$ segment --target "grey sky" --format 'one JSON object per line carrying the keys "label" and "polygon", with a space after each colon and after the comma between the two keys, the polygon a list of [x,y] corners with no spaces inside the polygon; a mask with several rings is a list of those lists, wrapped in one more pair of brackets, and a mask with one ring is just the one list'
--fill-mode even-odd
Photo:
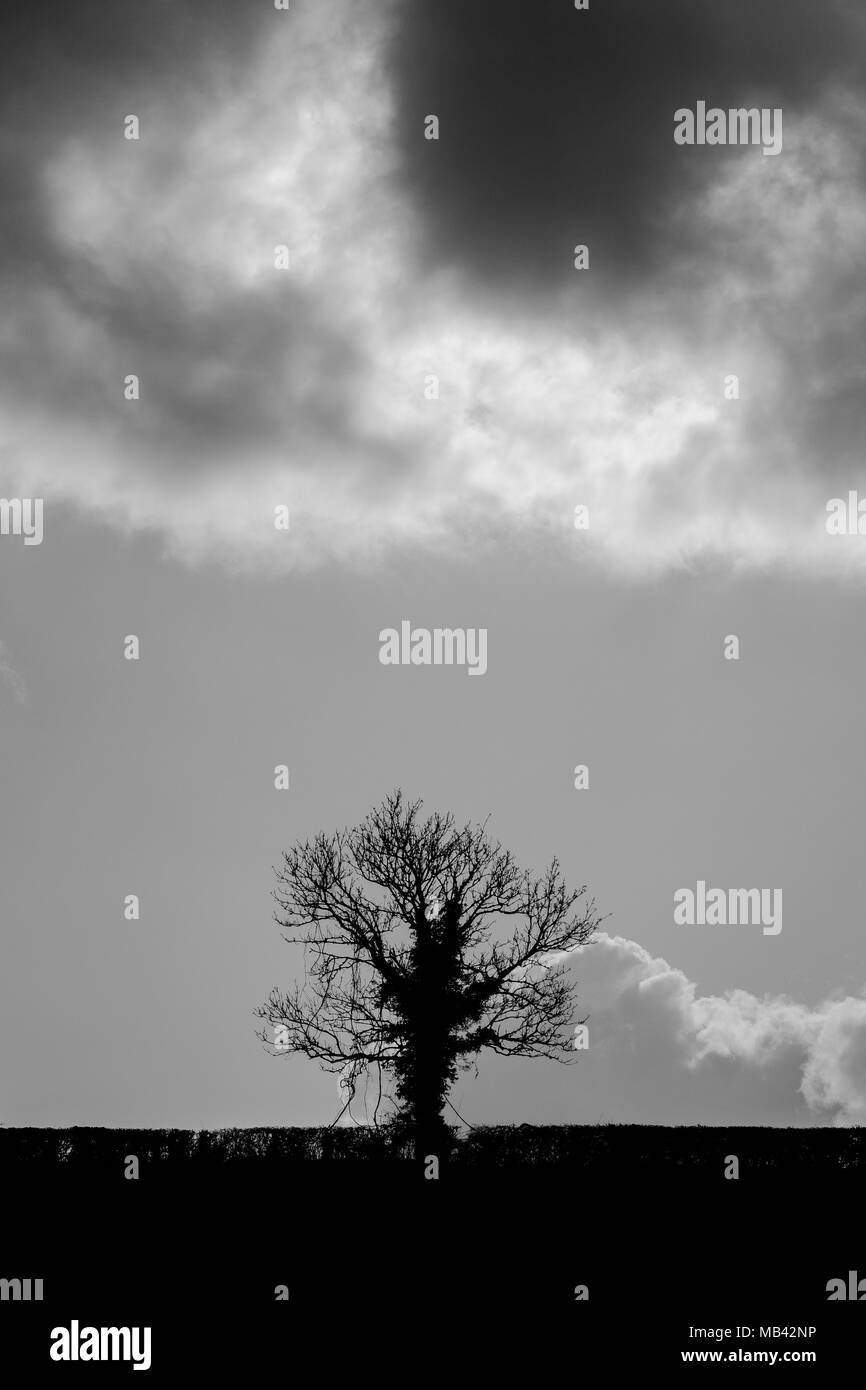
{"label": "grey sky", "polygon": [[[62,513],[48,514],[42,548],[0,548],[3,592],[5,629],[30,693],[24,705],[5,692],[0,727],[4,773],[2,865],[5,935],[2,995],[3,1115],[8,1123],[208,1124],[328,1121],[339,1108],[335,1082],[305,1063],[267,1057],[254,1037],[253,1007],[298,969],[298,957],[270,923],[271,866],[293,838],[356,821],[394,785],[467,819],[492,814],[492,830],[531,868],[558,854],[570,882],[587,882],[613,934],[682,970],[703,998],[740,990],[817,1008],[836,995],[863,997],[859,833],[863,818],[864,750],[858,735],[863,668],[860,595],[828,582],[679,576],[651,584],[617,581],[555,556],[501,554],[493,563],[433,567],[409,556],[371,576],[337,571],[260,581],[180,568],[147,540],[125,542]],[[489,1063],[457,1090],[466,1118],[631,1118],[682,1119],[685,1077],[667,1058],[648,1073],[616,1054],[627,1043],[645,1055],[638,1002],[600,991],[598,1009],[582,988],[581,1002],[608,1042],[566,1072]],[[378,664],[378,630],[405,617],[420,625],[486,625],[489,633],[489,672],[475,681],[459,668],[393,668]],[[752,928],[675,927],[672,892],[696,882],[784,888],[784,930],[775,938]],[[793,1121],[803,1112],[800,1057],[780,1091],[776,1056],[771,1067],[745,1066],[742,1084],[693,1087],[700,1118]],[[722,638],[740,633],[741,662],[723,661]],[[140,894],[141,922],[123,921],[123,897]],[[122,660],[126,634],[140,635],[141,661]],[[573,766],[590,765],[590,791],[573,790]],[[273,767],[288,763],[291,790],[273,790]],[[676,1021],[655,1020],[673,1048]]]}

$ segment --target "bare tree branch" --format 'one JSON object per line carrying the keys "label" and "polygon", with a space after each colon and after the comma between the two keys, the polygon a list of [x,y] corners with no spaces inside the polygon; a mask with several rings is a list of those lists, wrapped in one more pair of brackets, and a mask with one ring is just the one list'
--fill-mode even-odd
{"label": "bare tree branch", "polygon": [[439,1124],[447,1093],[456,1076],[485,1048],[505,1056],[544,1057],[563,1062],[576,1060],[572,1044],[574,993],[563,958],[590,939],[601,920],[585,887],[567,890],[556,858],[538,880],[518,869],[511,854],[487,837],[486,824],[456,828],[452,815],[421,816],[422,801],[407,803],[398,789],[354,829],[316,837],[285,852],[277,873],[275,920],[287,941],[305,946],[305,983],[286,992],[275,989],[255,1014],[275,1031],[271,1040],[264,1029],[258,1035],[278,1052],[306,1054],[330,1072],[342,1072],[352,1095],[360,1077],[376,1067],[379,1077],[379,1110],[383,1071],[394,1083],[393,1102],[418,1130]]}

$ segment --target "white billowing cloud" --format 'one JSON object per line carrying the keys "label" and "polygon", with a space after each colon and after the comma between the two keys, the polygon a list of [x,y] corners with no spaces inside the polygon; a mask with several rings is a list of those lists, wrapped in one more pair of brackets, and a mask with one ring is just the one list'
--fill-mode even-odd
{"label": "white billowing cloud", "polygon": [[543,1087],[538,1086],[538,1061],[482,1060],[478,1081],[461,1081],[455,1092],[457,1107],[473,1122],[593,1123],[601,1119],[628,1123],[823,1125],[858,1125],[866,1118],[866,996],[831,1000],[813,1007],[779,996],[758,997],[741,988],[703,997],[685,974],[633,941],[603,933],[565,958],[578,986],[578,1012],[588,1016],[589,1045],[572,1067],[549,1066]]}
{"label": "white billowing cloud", "polygon": [[[728,159],[709,194],[672,209],[671,231],[698,228],[703,249],[608,319],[577,304],[575,271],[561,302],[536,313],[526,301],[483,298],[458,271],[429,274],[416,263],[417,224],[397,185],[392,104],[384,64],[392,6],[341,0],[278,19],[250,68],[214,70],[205,89],[141,100],[141,141],[124,142],[116,125],[60,138],[42,176],[47,213],[68,264],[57,285],[22,283],[0,324],[0,362],[17,363],[7,398],[4,467],[21,492],[68,500],[125,528],[155,530],[189,561],[212,556],[249,568],[370,561],[389,545],[476,546],[505,527],[539,528],[619,569],[658,569],[715,556],[743,565],[777,562],[838,571],[862,566],[866,540],[825,534],[825,502],[857,484],[845,430],[822,453],[821,434],[841,427],[833,392],[862,385],[862,359],[852,350],[866,318],[863,270],[866,206],[856,175],[864,112],[850,103],[786,128],[782,157]],[[121,403],[122,379],[133,371],[141,376],[142,402]],[[291,533],[275,532],[272,509],[283,502],[292,508]],[[577,534],[571,523],[578,502],[590,507],[590,531]],[[724,400],[723,382],[731,372],[740,378],[741,400]],[[274,270],[274,246],[289,246],[291,268]],[[429,373],[439,376],[439,400],[424,398]],[[419,158],[431,156],[419,129]]]}
{"label": "white billowing cloud", "polygon": [[848,998],[835,1004],[829,1009],[818,1037],[809,1056],[804,1072],[802,1090],[809,1104],[816,1109],[834,1114],[838,1123],[866,1124],[866,998]]}

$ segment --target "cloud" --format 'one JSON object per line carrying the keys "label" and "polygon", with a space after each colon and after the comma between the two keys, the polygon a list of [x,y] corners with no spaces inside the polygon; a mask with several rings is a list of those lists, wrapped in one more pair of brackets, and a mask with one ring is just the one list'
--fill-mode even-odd
{"label": "cloud", "polygon": [[18,703],[23,704],[27,698],[27,692],[25,682],[12,664],[10,655],[5,643],[0,640],[0,682],[7,686]]}
{"label": "cloud", "polygon": [[[473,278],[495,289],[555,290],[563,283],[563,253],[577,240],[591,243],[598,253],[596,272],[612,295],[669,265],[693,239],[685,226],[673,238],[669,218],[687,195],[703,196],[723,165],[740,161],[740,151],[679,149],[672,140],[673,111],[703,98],[710,106],[783,106],[787,118],[798,117],[839,85],[857,87],[863,25],[850,6],[828,0],[818,25],[812,0],[730,0],[724,7],[683,0],[610,0],[581,14],[559,0],[537,0],[529,16],[524,0],[437,0],[408,0],[390,52],[390,70],[397,97],[396,139],[404,182],[422,213],[424,258],[465,267]],[[419,159],[415,135],[426,111],[439,114],[442,135],[434,156]]]}
{"label": "cloud", "polygon": [[837,1122],[863,1125],[866,1121],[866,999],[849,998],[833,1006],[829,1011],[804,1069],[802,1090],[809,1104],[816,1109],[834,1113]]}
{"label": "cloud", "polygon": [[[124,529],[159,533],[173,553],[192,563],[211,558],[251,570],[373,563],[391,546],[474,551],[505,533],[540,531],[574,553],[620,570],[658,570],[706,561],[860,573],[866,554],[861,538],[827,536],[825,502],[857,485],[863,427],[866,219],[862,155],[866,110],[848,84],[863,35],[843,6],[829,9],[805,51],[801,42],[812,6],[738,8],[742,42],[678,1],[662,14],[633,6],[599,77],[590,59],[606,46],[574,46],[584,16],[569,11],[570,45],[556,43],[565,6],[532,21],[559,103],[527,127],[531,93],[508,95],[525,7],[498,9],[487,66],[466,9],[338,0],[280,12],[254,7],[155,7],[141,33],[137,6],[119,4],[141,41],[131,46],[113,20],[87,43],[64,49],[65,10],[37,40],[47,59],[34,96],[15,84],[0,155],[16,193],[7,227],[5,312],[0,329],[4,491],[69,502]],[[667,123],[674,91],[728,90],[737,72],[752,90],[791,98],[782,157],[741,149],[701,162],[674,146]],[[571,269],[577,215],[560,193],[566,166],[589,197],[592,270]],[[418,111],[439,91],[450,117],[438,142],[424,142]],[[127,111],[141,116],[141,141],[121,138]],[[274,507],[289,504],[291,531],[274,531]],[[140,376],[141,401],[124,401],[123,378]],[[590,531],[573,531],[576,504],[590,506]],[[728,373],[740,378],[741,400],[723,399]],[[290,270],[274,269],[277,244],[290,247]],[[453,64],[463,25],[471,62]],[[424,396],[429,374],[439,377],[439,400]]]}
{"label": "cloud", "polygon": [[862,1125],[866,1110],[866,997],[835,999],[811,1007],[780,996],[757,996],[740,989],[703,997],[686,975],[635,942],[603,933],[565,958],[577,984],[580,1014],[588,1014],[589,1046],[574,1066],[558,1069],[543,1093],[537,1084],[537,1062],[482,1061],[478,1081],[460,1084],[457,1105],[474,1122],[530,1120],[545,1123],[612,1121],[642,1123],[757,1125]]}

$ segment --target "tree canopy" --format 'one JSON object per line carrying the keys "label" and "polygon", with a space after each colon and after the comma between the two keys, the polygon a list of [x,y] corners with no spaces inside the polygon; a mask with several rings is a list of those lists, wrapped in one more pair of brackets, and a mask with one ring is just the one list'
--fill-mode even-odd
{"label": "tree canopy", "polygon": [[567,890],[556,858],[538,879],[519,869],[510,852],[488,838],[486,824],[457,826],[452,814],[422,816],[422,801],[408,802],[397,789],[356,828],[319,835],[286,851],[277,872],[275,919],[287,941],[305,945],[306,980],[285,992],[276,987],[256,1014],[274,1029],[274,1038],[259,1034],[280,1052],[301,1053],[341,1076],[351,1098],[362,1076],[372,1071],[391,1083],[389,1102],[418,1138],[431,1143],[442,1130],[445,1100],[456,1077],[484,1048],[505,1056],[575,1061],[572,1032],[575,992],[562,957],[590,939],[600,920],[585,887]]}

